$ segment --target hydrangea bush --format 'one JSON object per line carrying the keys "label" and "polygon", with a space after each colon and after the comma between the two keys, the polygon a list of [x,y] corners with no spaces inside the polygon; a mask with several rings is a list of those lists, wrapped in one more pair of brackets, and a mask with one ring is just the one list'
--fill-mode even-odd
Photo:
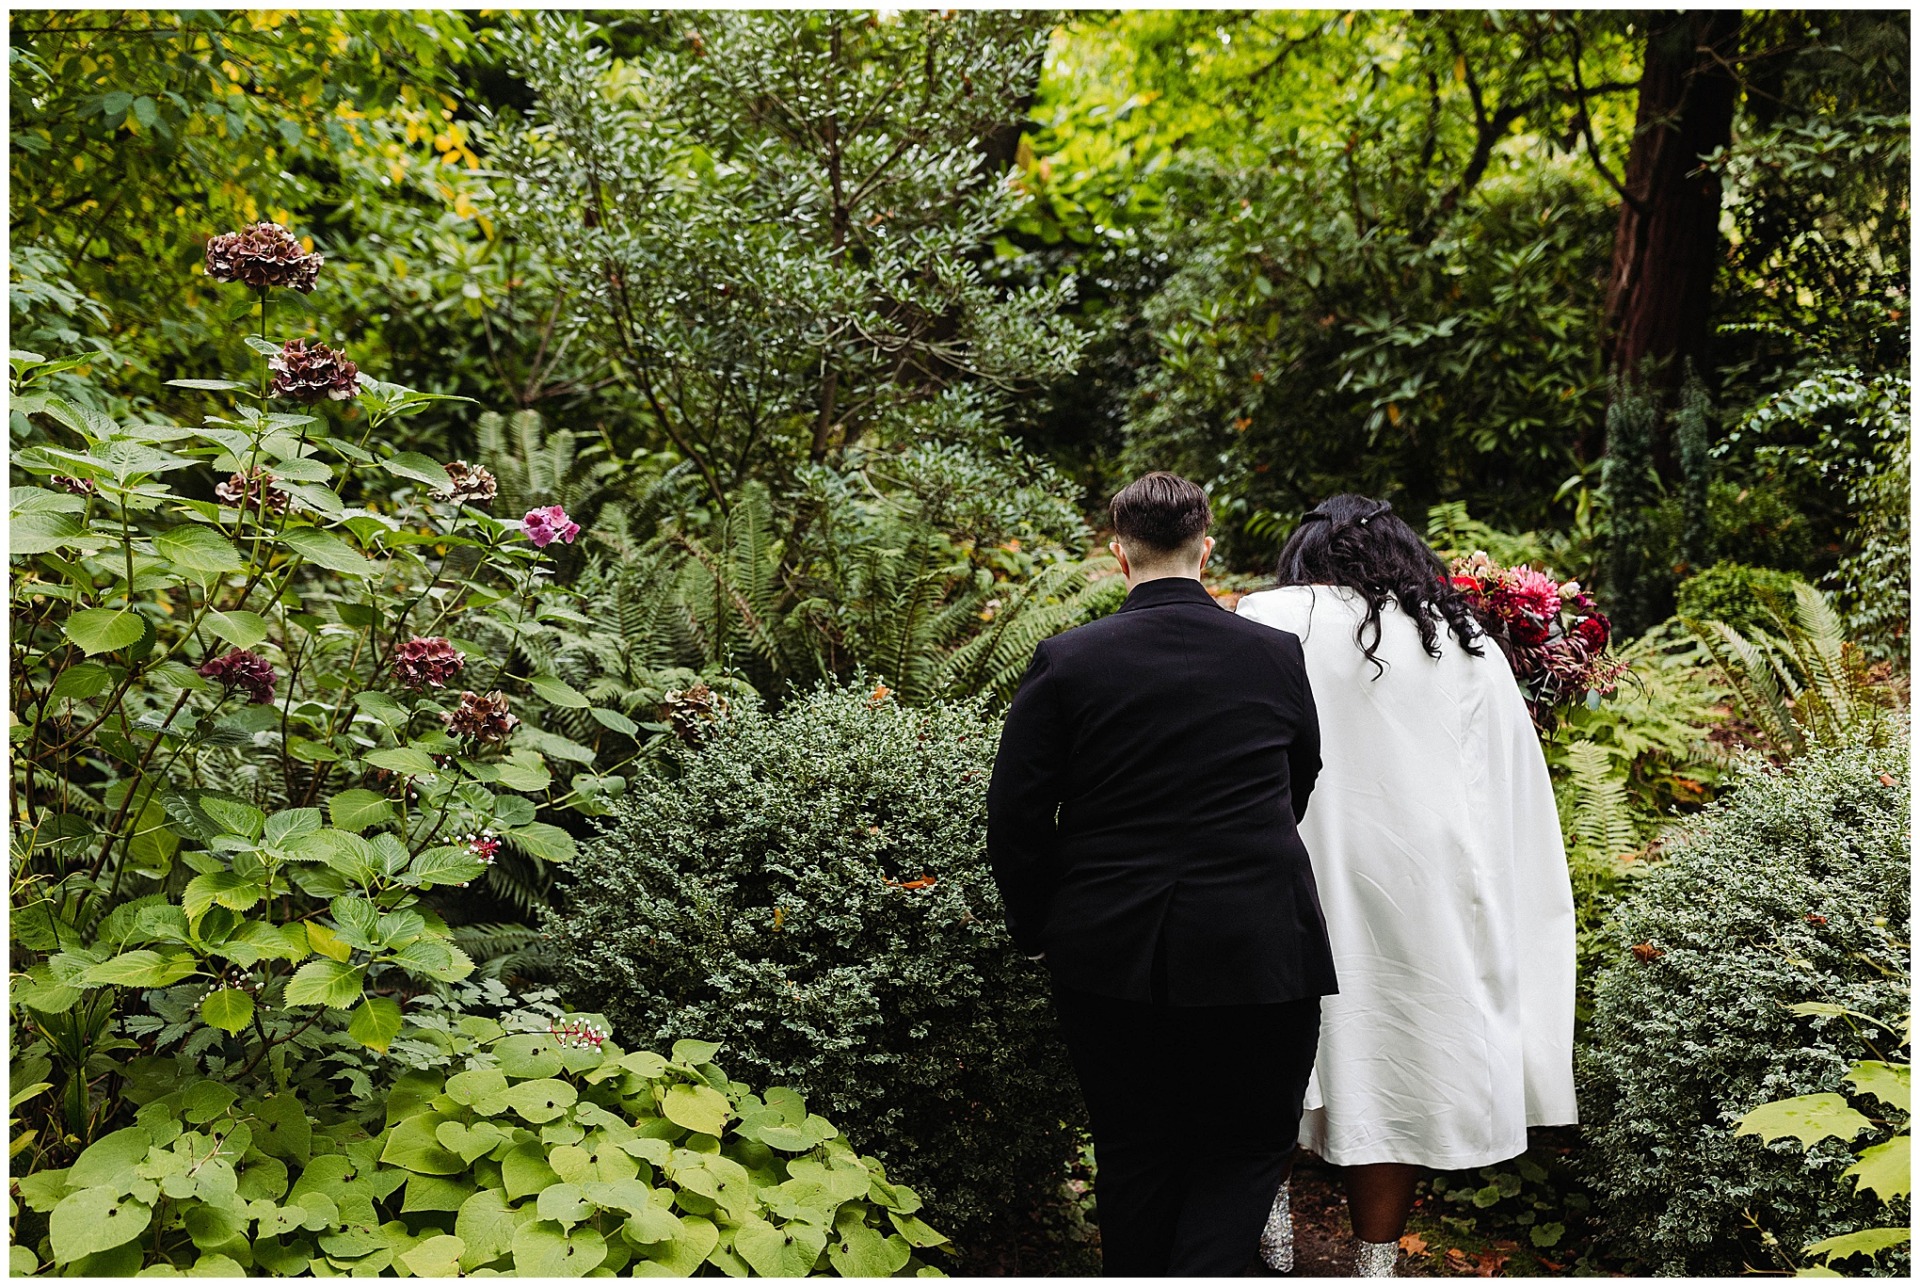
{"label": "hydrangea bush", "polygon": [[[501,849],[551,862],[571,856],[572,836],[549,819],[586,801],[558,784],[543,749],[591,761],[595,751],[521,723],[554,706],[591,706],[557,678],[515,671],[516,644],[583,620],[548,584],[547,541],[579,530],[556,506],[521,521],[489,514],[483,472],[390,447],[391,423],[439,399],[373,379],[329,346],[272,334],[273,292],[314,289],[322,262],[286,230],[262,224],[209,244],[208,275],[258,292],[257,379],[176,379],[221,401],[195,424],[113,419],[50,391],[48,376],[89,362],[12,353],[11,634],[11,1033],[17,1058],[45,1060],[50,1092],[25,1107],[14,1171],[62,1169],[99,1136],[127,1127],[122,1078],[130,1055],[179,1055],[242,1098],[293,1093],[316,1105],[334,1093],[324,1055],[385,1050],[402,1025],[408,997],[462,979],[473,967],[442,914],[445,892],[484,878]],[[592,711],[602,728],[627,736],[637,727],[619,711]]]}
{"label": "hydrangea bush", "polygon": [[[1783,769],[1749,759],[1719,801],[1686,827],[1670,852],[1619,906],[1612,930],[1616,957],[1596,982],[1596,1011],[1581,1065],[1589,1167],[1614,1238],[1660,1273],[1720,1274],[1779,1267],[1775,1246],[1797,1248],[1882,1221],[1874,1197],[1836,1182],[1855,1157],[1840,1140],[1764,1142],[1735,1132],[1741,1117],[1762,1104],[1801,1095],[1839,1093],[1857,1063],[1887,1057],[1875,1034],[1903,1023],[1909,1007],[1909,762],[1904,733],[1887,745],[1818,745]],[[1878,1260],[1877,1272],[1905,1272],[1905,1252]]]}
{"label": "hydrangea bush", "polygon": [[1055,1027],[1043,971],[1013,949],[984,853],[985,797],[999,725],[979,704],[902,707],[886,687],[866,682],[796,696],[775,716],[743,696],[678,725],[685,740],[667,770],[636,779],[622,808],[571,867],[567,909],[549,922],[571,995],[597,998],[618,1027],[645,1043],[697,1036],[726,1041],[730,1060],[756,1080],[788,1083],[859,1133],[855,1140],[920,1189],[970,1267],[990,1264],[1019,1224],[1058,1197],[1083,1109]]}

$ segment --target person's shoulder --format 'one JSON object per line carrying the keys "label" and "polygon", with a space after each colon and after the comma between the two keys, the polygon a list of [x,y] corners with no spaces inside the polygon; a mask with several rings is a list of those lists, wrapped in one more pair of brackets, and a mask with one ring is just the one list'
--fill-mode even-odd
{"label": "person's shoulder", "polygon": [[1295,634],[1299,633],[1309,618],[1315,601],[1315,587],[1296,585],[1253,592],[1242,596],[1235,607],[1239,619]]}

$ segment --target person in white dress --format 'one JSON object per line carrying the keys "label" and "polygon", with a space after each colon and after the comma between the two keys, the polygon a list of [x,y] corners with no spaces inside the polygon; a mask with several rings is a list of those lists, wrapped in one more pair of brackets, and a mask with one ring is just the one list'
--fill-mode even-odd
{"label": "person in white dress", "polygon": [[[1281,553],[1277,588],[1242,597],[1238,614],[1299,636],[1320,717],[1324,766],[1312,807],[1300,825],[1319,889],[1341,990],[1323,1001],[1321,1041],[1301,1127],[1300,1144],[1345,1171],[1360,1276],[1392,1276],[1420,1169],[1454,1170],[1495,1164],[1526,1151],[1528,1127],[1576,1122],[1572,1061],[1575,931],[1570,880],[1547,766],[1518,684],[1500,650],[1483,635],[1437,556],[1385,502],[1343,494],[1310,512]],[[1260,1250],[1270,1266],[1290,1269],[1290,1223],[1284,1182]]]}

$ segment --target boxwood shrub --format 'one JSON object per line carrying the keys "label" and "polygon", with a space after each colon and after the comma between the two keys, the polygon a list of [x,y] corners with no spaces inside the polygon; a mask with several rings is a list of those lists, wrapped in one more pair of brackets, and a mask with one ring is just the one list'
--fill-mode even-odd
{"label": "boxwood shrub", "polygon": [[797,695],[776,714],[749,702],[673,756],[668,770],[634,782],[623,808],[574,863],[565,909],[548,922],[571,996],[601,1007],[619,1029],[644,1042],[695,1037],[723,1042],[727,1064],[752,1080],[792,1085],[927,1201],[928,1219],[956,1240],[964,1266],[992,1264],[1025,1220],[1056,1204],[1084,1109],[1055,1028],[1044,972],[1013,949],[984,854],[985,798],[999,724],[980,704],[904,707],[883,688],[864,682]]}
{"label": "boxwood shrub", "polygon": [[[1690,826],[1665,858],[1620,906],[1614,930],[1615,958],[1596,982],[1596,1013],[1581,1064],[1589,1164],[1614,1239],[1660,1274],[1714,1275],[1783,1267],[1779,1251],[1882,1220],[1871,1198],[1856,1197],[1837,1174],[1854,1160],[1849,1147],[1831,1139],[1806,1151],[1792,1138],[1769,1144],[1733,1132],[1738,1117],[1760,1104],[1803,1094],[1844,1091],[1843,1076],[1856,1060],[1887,1055],[1885,1030],[1841,1016],[1797,1015],[1789,1007],[1809,1001],[1830,1003],[1898,1027],[1909,1010],[1909,759],[1904,734],[1893,748],[1819,747],[1780,770],[1754,760],[1739,767],[1734,787]],[[1880,1263],[1879,1272],[1905,1272],[1903,1252]]]}

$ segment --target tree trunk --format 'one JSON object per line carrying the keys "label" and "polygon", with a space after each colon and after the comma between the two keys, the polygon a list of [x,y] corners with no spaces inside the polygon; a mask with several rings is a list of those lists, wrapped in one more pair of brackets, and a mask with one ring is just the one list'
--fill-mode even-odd
{"label": "tree trunk", "polygon": [[[1605,342],[1609,368],[1624,379],[1637,380],[1649,358],[1656,388],[1678,390],[1689,357],[1703,374],[1711,370],[1707,357],[1713,289],[1720,258],[1720,181],[1701,167],[1701,158],[1729,144],[1738,86],[1732,67],[1742,19],[1737,9],[1650,14],[1634,136],[1629,153],[1607,295]],[[1662,477],[1673,474],[1672,453],[1663,433],[1654,450]]]}

